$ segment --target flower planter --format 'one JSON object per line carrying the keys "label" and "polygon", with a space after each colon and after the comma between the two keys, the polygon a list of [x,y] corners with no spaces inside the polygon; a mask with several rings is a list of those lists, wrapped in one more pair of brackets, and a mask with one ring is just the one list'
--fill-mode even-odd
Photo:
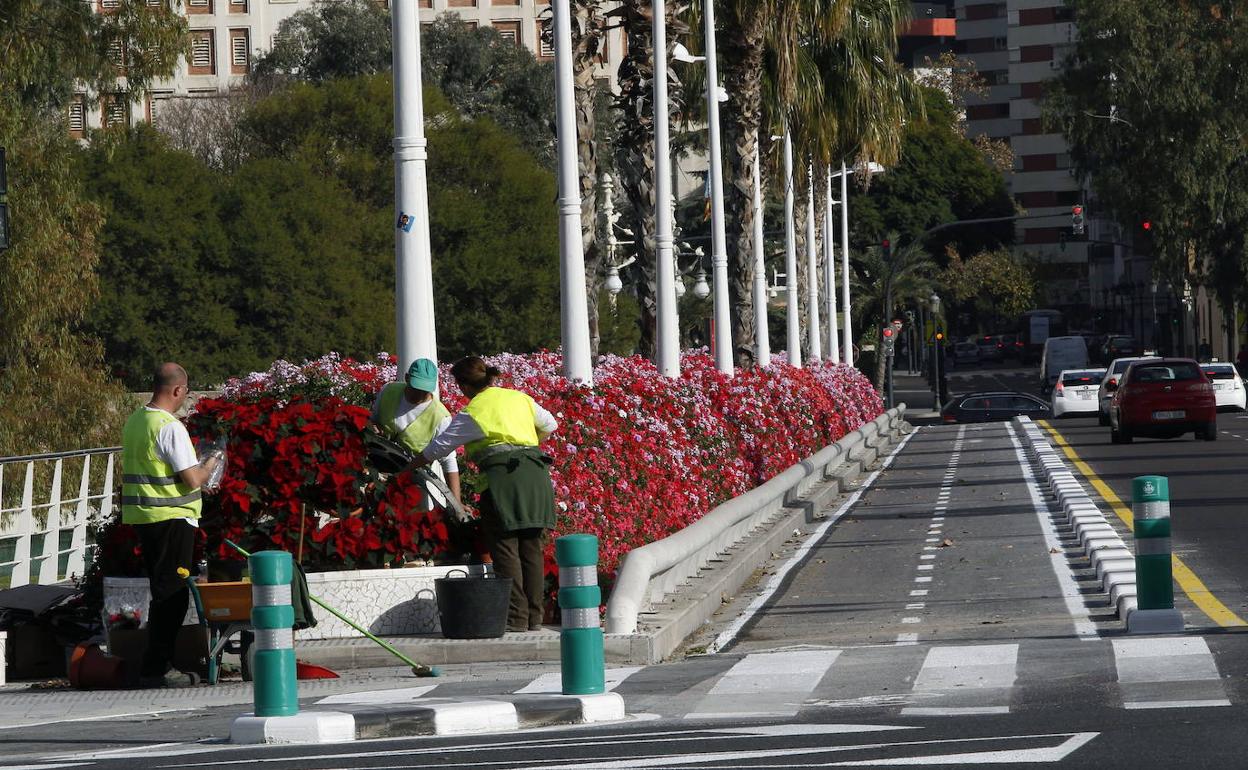
{"label": "flower planter", "polygon": [[[433,583],[453,570],[465,570],[474,575],[481,575],[482,565],[448,565],[441,566],[311,573],[307,575],[310,592],[372,633],[385,636],[438,634],[441,630]],[[106,577],[104,581],[104,617],[128,606],[140,609],[145,624],[150,597],[147,578]],[[318,623],[316,627],[296,632],[296,640],[311,640],[358,637],[358,633],[348,625],[319,607],[313,607]],[[185,622],[189,624],[198,623],[192,606]]]}
{"label": "flower planter", "polygon": [[[396,636],[440,633],[440,623],[434,590],[434,580],[445,576],[452,570],[468,570],[470,574],[481,574],[481,565],[449,565],[443,566],[313,573],[307,575],[310,592],[372,633],[383,636]],[[315,610],[318,623],[316,627],[296,632],[296,640],[307,640],[358,637],[358,632],[318,606]]]}

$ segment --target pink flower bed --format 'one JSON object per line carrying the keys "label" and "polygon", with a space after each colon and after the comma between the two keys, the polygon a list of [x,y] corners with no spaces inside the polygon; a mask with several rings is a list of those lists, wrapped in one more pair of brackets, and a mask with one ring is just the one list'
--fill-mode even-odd
{"label": "pink flower bed", "polygon": [[[559,510],[558,534],[587,531],[600,537],[601,571],[609,579],[628,550],[684,528],[723,502],[763,482],[882,413],[882,402],[865,377],[851,367],[819,363],[798,370],[773,357],[772,366],[742,371],[730,379],[717,372],[710,357],[701,351],[684,354],[680,379],[663,378],[649,360],[607,356],[596,369],[594,387],[579,386],[561,377],[559,354],[501,355],[487,359],[504,373],[501,384],[523,390],[556,415],[561,427],[543,446],[554,459],[552,473]],[[380,385],[395,378],[393,359],[384,354],[374,362],[357,362],[332,355],[298,365],[278,361],[270,370],[226,383],[221,400],[240,403],[271,399],[280,406],[290,401],[366,406]],[[387,548],[387,558],[399,561],[411,551],[423,556],[445,552],[446,542],[429,542],[427,533],[403,548]],[[466,402],[443,366],[442,398],[454,412]],[[324,509],[323,494],[317,491],[316,507]],[[548,572],[554,573],[553,553],[548,554]]]}

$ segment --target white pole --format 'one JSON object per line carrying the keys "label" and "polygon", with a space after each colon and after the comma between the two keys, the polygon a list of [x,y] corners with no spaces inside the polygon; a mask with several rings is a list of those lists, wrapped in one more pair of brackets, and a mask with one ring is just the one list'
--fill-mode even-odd
{"label": "white pole", "polygon": [[818,302],[818,291],[819,287],[815,219],[815,193],[813,171],[813,165],[808,165],[808,194],[806,224],[806,242],[808,281],[808,354],[810,361],[817,361],[822,358],[820,318]]}
{"label": "white pole", "polygon": [[714,0],[704,0],[704,15],[706,70],[706,89],[712,217],[712,252],[715,362],[718,370],[730,376],[734,373],[726,248],[718,91],[717,61],[714,12]]}
{"label": "white pole", "polygon": [[579,186],[578,146],[575,121],[569,0],[554,0],[553,7],[556,78],[560,261],[561,331],[564,376],[571,380],[586,383],[592,383],[592,366],[581,221],[582,203]]}
{"label": "white pole", "polygon": [[431,255],[426,174],[427,143],[424,132],[418,10],[414,1],[393,3],[392,14],[393,57],[392,63],[395,113],[395,206],[396,312],[398,369],[401,373],[417,358],[437,359],[436,332],[434,318]]}
{"label": "white pole", "polygon": [[673,224],[670,204],[671,189],[666,27],[665,22],[665,0],[652,0],[653,26],[653,46],[655,161],[656,251],[656,305],[657,317],[656,364],[661,374],[670,377],[678,377],[680,373],[680,359],[675,272],[673,261]]}
{"label": "white pole", "polygon": [[851,312],[850,277],[848,199],[847,169],[842,160],[840,181],[841,189],[842,269],[842,285],[843,335],[843,362],[852,365],[854,361],[853,356],[853,342]]}
{"label": "white pole", "polygon": [[836,364],[841,362],[841,354],[837,316],[836,273],[834,238],[835,227],[833,223],[835,215],[832,193],[832,174],[830,164],[826,169],[826,184],[824,234],[824,245],[825,267],[824,272],[826,311],[828,318],[828,351],[831,362]]}
{"label": "white pole", "polygon": [[801,367],[801,361],[797,275],[797,264],[795,248],[795,227],[793,165],[791,134],[786,126],[784,137],[785,207],[786,245],[787,353],[789,365]]}
{"label": "white pole", "polygon": [[755,154],[753,172],[753,244],[755,267],[753,287],[753,301],[755,316],[756,353],[758,366],[768,367],[771,359],[768,324],[768,289],[765,260],[763,209],[760,175],[761,154],[756,137]]}

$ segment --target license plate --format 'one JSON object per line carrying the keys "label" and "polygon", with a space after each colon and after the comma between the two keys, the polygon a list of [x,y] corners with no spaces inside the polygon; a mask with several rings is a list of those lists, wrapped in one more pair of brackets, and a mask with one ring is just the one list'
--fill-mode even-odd
{"label": "license plate", "polygon": [[1221,384],[1217,384],[1215,383],[1213,387],[1215,391],[1225,390],[1226,389],[1225,385]]}
{"label": "license plate", "polygon": [[1185,411],[1180,410],[1178,411],[1158,411],[1153,413],[1153,419],[1160,420],[1181,419],[1185,417]]}
{"label": "license plate", "polygon": [[1080,399],[1087,400],[1091,400],[1094,394],[1089,391],[1083,391],[1078,394]]}

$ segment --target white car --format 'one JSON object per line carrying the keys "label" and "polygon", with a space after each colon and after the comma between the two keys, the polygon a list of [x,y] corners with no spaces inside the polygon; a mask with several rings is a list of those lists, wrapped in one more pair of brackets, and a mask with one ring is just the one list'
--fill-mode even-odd
{"label": "white car", "polygon": [[1054,418],[1072,414],[1095,414],[1098,410],[1098,395],[1099,385],[1106,371],[1103,367],[1095,369],[1070,369],[1061,371],[1051,394],[1051,410]]}
{"label": "white car", "polygon": [[1110,426],[1109,411],[1109,405],[1114,393],[1106,389],[1106,384],[1111,381],[1117,385],[1123,374],[1132,363],[1154,357],[1130,357],[1114,359],[1107,368],[1098,390],[1098,421],[1101,426]]}
{"label": "white car", "polygon": [[1245,390],[1244,382],[1232,364],[1226,363],[1208,363],[1200,366],[1213,385],[1217,408],[1232,408],[1243,412],[1248,406],[1248,395]]}

